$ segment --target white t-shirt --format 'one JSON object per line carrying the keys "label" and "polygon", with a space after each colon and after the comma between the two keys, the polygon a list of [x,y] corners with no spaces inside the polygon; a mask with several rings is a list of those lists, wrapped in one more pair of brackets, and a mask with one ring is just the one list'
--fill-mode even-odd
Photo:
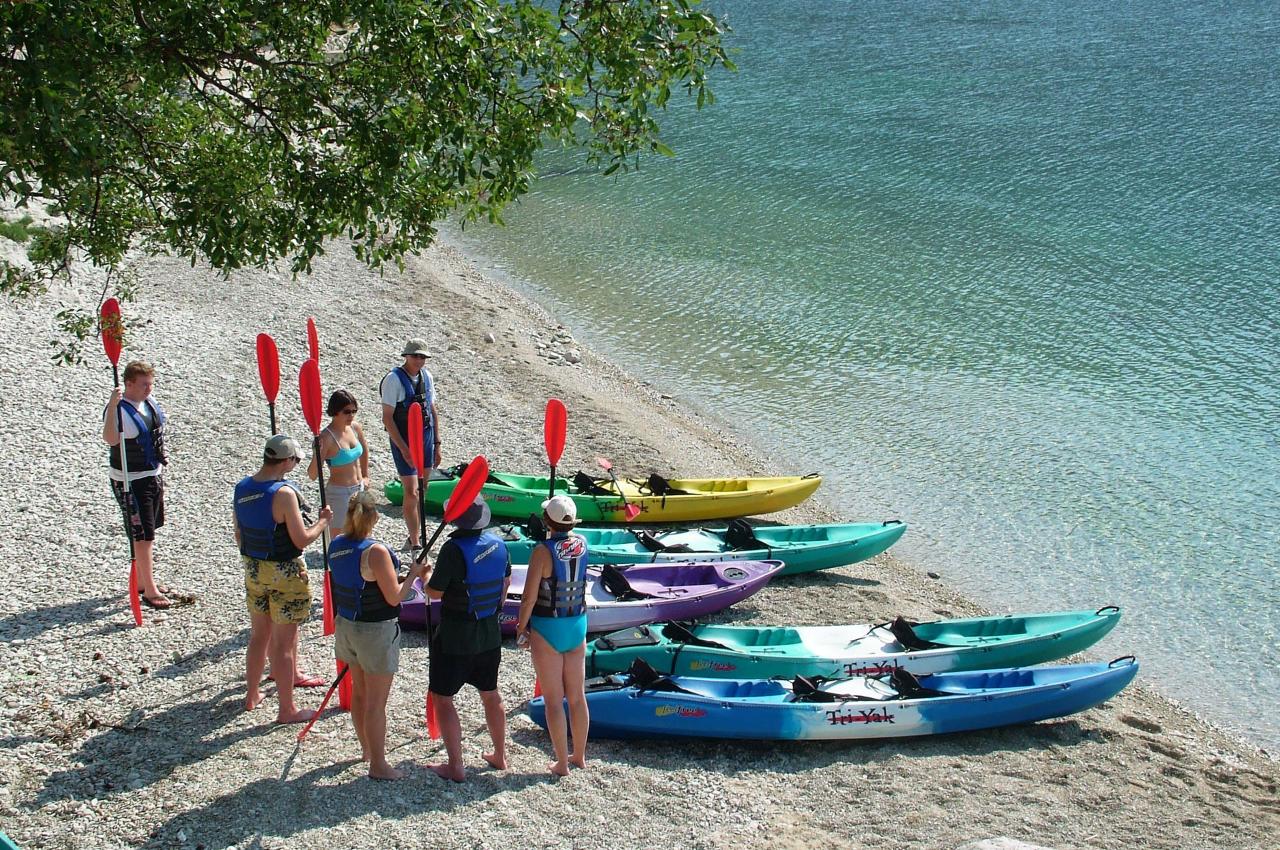
{"label": "white t-shirt", "polygon": [[[406,393],[396,369],[392,369],[384,378],[381,384],[381,403],[394,407],[406,398]],[[428,404],[434,403],[434,388],[433,379],[429,371],[423,368],[419,374],[425,382],[425,393]],[[418,378],[410,377],[410,383],[416,385]]]}
{"label": "white t-shirt", "polygon": [[[126,411],[121,411],[122,427],[117,422],[121,434],[124,439],[138,439],[139,431],[132,417]],[[142,417],[156,419],[156,409],[151,397],[142,403],[134,405]],[[130,469],[128,479],[132,481],[158,475],[163,471],[163,464],[160,468],[137,471]],[[123,472],[112,467],[108,461],[109,477],[113,480],[122,482],[125,480]],[[104,408],[103,418],[105,423],[107,412]]]}

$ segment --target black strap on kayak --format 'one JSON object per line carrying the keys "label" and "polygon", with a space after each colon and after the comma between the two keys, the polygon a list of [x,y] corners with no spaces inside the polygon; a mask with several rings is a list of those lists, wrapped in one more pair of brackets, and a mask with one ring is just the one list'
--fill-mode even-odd
{"label": "black strap on kayak", "polygon": [[[468,462],[462,462],[452,467],[437,471],[441,473],[446,477],[452,479],[460,479],[468,466]],[[510,483],[498,477],[494,473],[490,472],[486,478],[487,483],[508,487],[512,486]]]}
{"label": "black strap on kayak", "polygon": [[618,494],[606,488],[604,484],[609,483],[609,479],[596,479],[579,470],[572,479],[572,485],[579,494],[598,496],[617,496]]}
{"label": "black strap on kayak", "polygon": [[540,542],[547,539],[547,530],[540,516],[534,513],[531,513],[525,523],[523,528],[526,536],[531,540]]}
{"label": "black strap on kayak", "polygon": [[756,536],[750,523],[743,519],[734,519],[729,522],[724,535],[726,543],[730,551],[747,551],[766,550],[768,558],[772,558],[772,550],[770,546]]}
{"label": "black strap on kayak", "polygon": [[631,684],[641,692],[648,691],[662,692],[695,693],[677,685],[671,677],[660,674],[650,665],[642,659],[636,658],[627,672]]}
{"label": "black strap on kayak", "polygon": [[584,689],[587,693],[618,690],[631,686],[630,682],[625,674],[607,674],[586,679],[584,683]]}
{"label": "black strap on kayak", "polygon": [[687,624],[676,621],[669,621],[663,625],[661,632],[662,636],[673,642],[683,645],[722,649],[731,651],[730,647],[718,642],[700,638],[690,628],[697,625],[691,622]]}
{"label": "black strap on kayak", "polygon": [[[668,545],[663,543],[653,534],[646,530],[630,528],[628,530],[645,549],[656,554],[662,553],[673,554],[688,554],[697,551],[685,544],[678,544]],[[656,561],[656,557],[652,560]]]}
{"label": "black strap on kayak", "polygon": [[633,588],[623,573],[614,564],[604,564],[601,568],[600,582],[604,589],[616,598],[620,602],[637,601],[654,597],[650,594],[638,591]]}
{"label": "black strap on kayak", "polygon": [[647,479],[643,481],[628,478],[632,484],[636,485],[641,495],[661,497],[661,506],[665,508],[666,497],[670,495],[691,495],[690,491],[673,487],[668,480],[656,473],[651,473]]}
{"label": "black strap on kayak", "polygon": [[[924,687],[916,676],[904,668],[896,666],[888,676],[888,682],[898,693],[898,699],[910,699],[945,696],[946,692]],[[883,681],[884,677],[873,677]]]}
{"label": "black strap on kayak", "polygon": [[920,637],[916,633],[913,627],[921,624],[919,622],[907,620],[899,615],[889,622],[877,625],[876,628],[887,628],[895,638],[908,652],[936,648],[945,647],[946,644],[936,643]]}
{"label": "black strap on kayak", "polygon": [[879,701],[874,697],[857,694],[837,694],[822,689],[825,684],[834,680],[820,676],[809,677],[803,676],[796,676],[790,684],[795,702],[832,703]]}
{"label": "black strap on kayak", "polygon": [[592,642],[592,646],[605,651],[611,651],[615,649],[642,646],[655,646],[659,643],[659,639],[647,625],[615,631],[599,637]]}

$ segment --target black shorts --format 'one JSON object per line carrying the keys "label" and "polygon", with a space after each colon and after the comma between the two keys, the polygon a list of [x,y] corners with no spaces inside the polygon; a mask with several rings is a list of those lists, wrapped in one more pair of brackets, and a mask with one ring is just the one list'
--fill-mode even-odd
{"label": "black shorts", "polygon": [[444,654],[433,651],[430,656],[429,673],[429,690],[437,695],[453,697],[466,683],[483,692],[496,690],[501,653],[501,646],[494,649],[473,655]]}
{"label": "black shorts", "polygon": [[[154,541],[155,531],[164,525],[163,479],[158,475],[133,480],[130,484],[130,497],[133,507],[131,513],[130,526],[134,541]],[[124,500],[124,489],[123,482],[112,480],[111,486],[117,501],[123,508]]]}

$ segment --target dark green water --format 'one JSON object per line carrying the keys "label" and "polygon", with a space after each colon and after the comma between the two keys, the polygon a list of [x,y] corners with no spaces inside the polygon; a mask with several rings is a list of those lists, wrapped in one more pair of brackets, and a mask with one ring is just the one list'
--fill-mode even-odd
{"label": "dark green water", "polygon": [[1145,676],[1184,703],[1271,746],[1280,745],[1280,585],[1277,578],[1280,476],[1280,10],[1274,3],[796,3],[720,1],[709,8],[730,18],[740,73],[720,79],[713,109],[673,109],[665,137],[679,157],[645,159],[642,172],[615,180],[587,173],[576,156],[551,155],[533,194],[508,216],[509,227],[468,229],[462,243],[556,308],[581,336],[631,370],[754,438],[775,456],[780,472],[824,471],[824,500],[853,518],[902,517],[912,528],[896,551],[1000,609],[1049,609],[1124,605],[1125,621],[1098,653],[1140,655]]}

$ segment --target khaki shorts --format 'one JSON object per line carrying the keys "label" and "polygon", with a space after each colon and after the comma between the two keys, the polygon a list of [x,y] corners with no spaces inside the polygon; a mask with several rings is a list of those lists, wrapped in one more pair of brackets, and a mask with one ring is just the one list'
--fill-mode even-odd
{"label": "khaki shorts", "polygon": [[244,555],[240,555],[245,575],[246,600],[249,611],[254,614],[269,614],[272,623],[297,625],[303,623],[310,617],[311,599],[308,577],[304,563],[301,558],[281,562],[254,558]]}
{"label": "khaki shorts", "polygon": [[400,628],[398,619],[372,622],[353,621],[339,616],[335,618],[335,657],[344,663],[360,667],[365,673],[380,674],[393,674],[397,672],[400,647]]}

